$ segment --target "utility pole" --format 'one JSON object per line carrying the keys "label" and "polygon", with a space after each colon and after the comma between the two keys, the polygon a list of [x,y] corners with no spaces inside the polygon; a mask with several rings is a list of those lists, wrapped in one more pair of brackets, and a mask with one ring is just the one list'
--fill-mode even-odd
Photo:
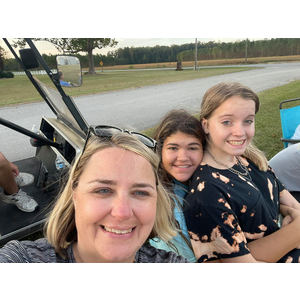
{"label": "utility pole", "polygon": [[197,70],[197,38],[195,38],[195,70]]}
{"label": "utility pole", "polygon": [[247,40],[248,40],[246,37],[246,44],[245,57],[245,65],[247,62]]}

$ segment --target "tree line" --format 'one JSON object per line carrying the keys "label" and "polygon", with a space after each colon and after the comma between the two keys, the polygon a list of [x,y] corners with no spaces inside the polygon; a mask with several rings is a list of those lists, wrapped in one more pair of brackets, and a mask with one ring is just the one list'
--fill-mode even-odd
{"label": "tree line", "polygon": [[[246,40],[231,42],[217,42],[213,41],[207,42],[197,42],[197,60],[228,59],[233,58],[244,58],[246,53],[246,45],[247,47],[247,57],[264,57],[279,56],[300,55],[300,38],[271,38],[273,39],[253,40],[254,41]],[[182,61],[191,61],[195,60],[195,43],[189,43],[189,44],[166,46],[144,47],[130,47],[120,48],[112,52],[109,52],[108,55],[113,56],[115,65],[120,64],[134,64],[153,63]]]}
{"label": "tree line", "polygon": [[[246,48],[247,50],[247,57],[251,58],[260,57],[285,56],[296,55],[300,54],[300,38],[271,38],[273,39],[255,40],[252,41],[246,40],[226,43],[222,42],[218,42],[198,43],[197,48],[197,60],[231,59],[238,58],[244,58],[246,54]],[[190,50],[184,51],[178,54],[177,59],[180,61],[190,61],[195,59],[195,50]]]}
{"label": "tree line", "polygon": [[[197,58],[199,61],[203,60],[241,58],[245,57],[247,42],[247,57],[264,57],[279,56],[300,55],[300,38],[271,38],[273,39],[255,40],[256,41],[245,40],[227,43],[218,41],[202,42],[197,42]],[[193,61],[195,58],[195,43],[178,45],[146,47],[129,47],[119,48],[113,51],[108,52],[107,55],[95,54],[93,56],[95,67],[100,67],[100,61],[104,66],[108,66],[130,64],[159,63],[163,62],[188,61]],[[3,58],[2,63],[6,71],[20,71],[20,67],[14,58],[8,59]],[[55,55],[51,55],[43,54],[42,56],[51,68],[56,68]],[[89,64],[89,59],[88,55],[75,54],[80,60],[83,68],[88,68]]]}
{"label": "tree line", "polygon": [[[96,67],[100,67],[100,62],[102,62],[104,66],[111,66],[115,65],[113,57],[99,54],[95,54],[97,55],[93,55],[94,61]],[[4,69],[7,71],[22,71],[21,67],[15,59],[16,58],[11,58],[9,59],[3,59],[4,63]],[[51,69],[55,69],[56,67],[56,55],[49,54],[49,55],[46,54],[42,54],[43,59],[44,59],[50,68]],[[88,55],[72,54],[74,56],[78,57],[81,63],[82,68],[88,68],[89,66],[89,59]],[[43,67],[39,66],[41,67],[37,69],[43,69]]]}

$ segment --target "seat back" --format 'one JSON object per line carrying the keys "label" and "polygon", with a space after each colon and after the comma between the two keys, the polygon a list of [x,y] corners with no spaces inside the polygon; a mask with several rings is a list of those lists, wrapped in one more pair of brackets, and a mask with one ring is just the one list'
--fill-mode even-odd
{"label": "seat back", "polygon": [[[300,104],[300,98],[295,99],[287,100],[281,102],[280,105],[280,116],[281,120],[282,134],[284,139],[290,139],[293,135],[297,127],[300,123],[300,105],[297,106],[292,107],[288,108],[282,108],[282,104],[285,103],[298,100]],[[286,142],[284,142],[285,149],[288,145],[288,143]]]}

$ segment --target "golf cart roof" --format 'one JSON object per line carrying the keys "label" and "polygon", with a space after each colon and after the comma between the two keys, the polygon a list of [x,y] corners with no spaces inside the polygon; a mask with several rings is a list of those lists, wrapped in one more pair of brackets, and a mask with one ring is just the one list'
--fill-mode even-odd
{"label": "golf cart roof", "polygon": [[[25,40],[29,48],[19,50],[20,56],[18,56],[10,44],[7,39],[3,39],[6,44],[29,78],[34,86],[56,116],[60,120],[70,127],[84,138],[88,129],[88,124],[81,114],[78,108],[72,98],[66,94],[60,83],[59,72],[58,68],[54,71],[50,69],[31,39],[26,38]],[[57,62],[61,69],[67,65],[76,65],[77,69],[76,73],[80,82],[75,84],[71,84],[71,86],[81,86],[81,68],[79,60],[75,57],[69,56],[58,56]],[[29,70],[35,68],[39,67],[41,64],[54,85],[51,87],[41,82],[40,80],[33,76]]]}

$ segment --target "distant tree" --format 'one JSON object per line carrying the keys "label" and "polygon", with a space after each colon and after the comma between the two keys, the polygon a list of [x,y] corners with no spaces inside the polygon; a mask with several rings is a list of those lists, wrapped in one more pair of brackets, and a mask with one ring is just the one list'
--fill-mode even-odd
{"label": "distant tree", "polygon": [[3,72],[4,68],[4,59],[5,53],[4,49],[0,46],[0,70],[2,70]]}
{"label": "distant tree", "polygon": [[[114,39],[108,38],[36,38],[32,40],[41,41],[46,41],[52,43],[59,52],[63,52],[65,54],[75,54],[81,52],[87,52],[89,59],[89,74],[96,74],[94,66],[93,49],[101,49],[109,46],[110,47],[116,46],[118,42]],[[24,39],[18,40],[20,41],[15,41],[14,44],[16,46],[24,47],[26,43],[25,43]]]}

